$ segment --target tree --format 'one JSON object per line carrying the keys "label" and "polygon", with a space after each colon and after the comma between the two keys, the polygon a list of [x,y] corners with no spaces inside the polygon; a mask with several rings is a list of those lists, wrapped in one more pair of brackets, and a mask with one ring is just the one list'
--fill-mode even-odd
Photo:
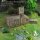
{"label": "tree", "polygon": [[27,10],[27,11],[31,12],[35,10],[37,6],[37,2],[36,4],[37,0],[26,0],[25,7]]}

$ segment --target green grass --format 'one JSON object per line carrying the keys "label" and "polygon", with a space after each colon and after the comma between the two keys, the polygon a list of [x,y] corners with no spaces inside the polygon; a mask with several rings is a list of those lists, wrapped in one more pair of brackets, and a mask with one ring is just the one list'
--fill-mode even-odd
{"label": "green grass", "polygon": [[[22,25],[18,27],[10,28],[9,31],[10,29],[10,33],[4,33],[0,32],[0,40],[16,40],[16,35],[26,35],[24,36],[24,40],[26,40],[25,37],[26,38],[28,34],[32,36],[33,36],[33,32],[36,30],[39,34],[40,37],[40,16],[39,18],[37,14],[31,14],[33,15],[29,16],[30,18],[37,19],[38,20],[37,24],[32,24],[28,23],[24,25]],[[2,26],[2,28],[5,24],[5,18],[6,14],[1,13],[0,16],[0,26]]]}

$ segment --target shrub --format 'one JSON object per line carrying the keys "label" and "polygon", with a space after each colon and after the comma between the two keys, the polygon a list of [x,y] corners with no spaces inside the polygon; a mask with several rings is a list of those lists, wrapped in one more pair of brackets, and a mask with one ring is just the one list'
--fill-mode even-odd
{"label": "shrub", "polygon": [[29,40],[33,40],[34,39],[30,36],[26,38]]}
{"label": "shrub", "polygon": [[4,27],[3,29],[2,27],[2,32],[5,33],[9,33],[9,32],[8,28]]}
{"label": "shrub", "polygon": [[2,30],[3,33],[9,33],[9,27],[5,24],[4,23]]}
{"label": "shrub", "polygon": [[26,8],[29,13],[30,11],[30,13],[36,9],[37,5],[36,0],[26,0],[25,7]]}

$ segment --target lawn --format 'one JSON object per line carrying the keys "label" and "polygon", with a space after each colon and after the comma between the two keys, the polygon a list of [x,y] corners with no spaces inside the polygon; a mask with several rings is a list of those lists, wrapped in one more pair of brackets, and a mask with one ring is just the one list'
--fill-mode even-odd
{"label": "lawn", "polygon": [[[37,24],[26,23],[28,24],[22,25],[18,27],[11,28],[9,29],[10,32],[9,33],[2,33],[2,30],[0,31],[0,40],[27,40],[27,38],[29,36],[31,37],[31,40],[32,40],[32,38],[35,40],[37,39],[40,40],[40,39],[38,39],[38,38],[40,38],[40,17],[36,13],[35,14],[33,13],[31,16],[29,16],[30,18],[37,19],[38,21],[37,21]],[[5,16],[7,15],[2,13],[0,14],[0,27],[3,27],[5,25]],[[35,39],[34,39],[34,31],[36,31],[38,33],[37,38],[35,37]],[[36,36],[36,35],[35,36]]]}

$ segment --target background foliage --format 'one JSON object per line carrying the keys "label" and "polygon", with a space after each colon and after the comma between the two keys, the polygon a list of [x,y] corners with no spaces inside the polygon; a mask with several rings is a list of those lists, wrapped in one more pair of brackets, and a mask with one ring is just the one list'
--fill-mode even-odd
{"label": "background foliage", "polygon": [[35,10],[37,7],[37,2],[36,4],[37,0],[26,0],[25,7],[25,8],[27,11],[25,12],[29,13],[27,12],[31,13],[31,11],[35,11]]}

